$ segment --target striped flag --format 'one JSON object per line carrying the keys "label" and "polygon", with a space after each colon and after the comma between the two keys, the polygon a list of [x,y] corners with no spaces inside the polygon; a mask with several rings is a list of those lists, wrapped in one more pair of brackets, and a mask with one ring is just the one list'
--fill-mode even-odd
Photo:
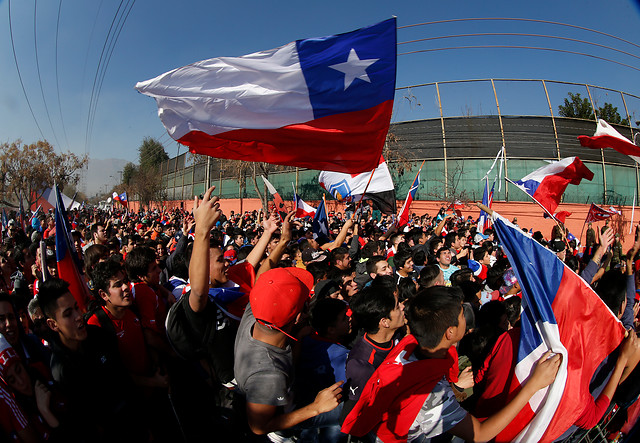
{"label": "striped flag", "polygon": [[87,300],[91,298],[87,287],[82,276],[80,263],[70,234],[70,230],[64,204],[63,204],[60,191],[58,187],[54,185],[56,199],[55,218],[56,234],[55,238],[56,246],[56,256],[58,267],[58,276],[70,284],[69,290],[78,304],[79,309],[84,312],[86,309]]}
{"label": "striped flag", "polygon": [[638,163],[640,163],[640,145],[639,147],[623,136],[606,122],[605,120],[599,119],[597,125],[596,131],[593,136],[578,136],[581,145],[589,148],[598,149],[611,148],[630,157]]}
{"label": "striped flag", "polygon": [[316,209],[311,206],[302,200],[298,194],[295,194],[296,208],[296,212],[295,217],[298,218],[306,217],[307,216],[314,217],[316,213]]}
{"label": "striped flag", "polygon": [[576,421],[590,396],[589,383],[598,366],[621,342],[625,333],[624,327],[588,284],[570,269],[550,251],[494,212],[494,227],[523,292],[520,340],[516,359],[515,372],[509,392],[513,393],[529,377],[536,362],[548,350],[562,354],[563,359],[555,381],[548,387],[536,393],[512,422],[497,436],[496,441],[537,442],[550,442],[557,438]]}
{"label": "striped flag", "polygon": [[397,225],[399,228],[407,224],[409,220],[409,209],[412,202],[419,187],[420,183],[420,174],[422,167],[421,167],[418,172],[408,192],[407,196],[398,216]]}
{"label": "striped flag", "polygon": [[262,179],[273,199],[275,207],[282,220],[286,217],[286,210],[283,199],[279,194],[274,186],[263,176],[261,176]]}

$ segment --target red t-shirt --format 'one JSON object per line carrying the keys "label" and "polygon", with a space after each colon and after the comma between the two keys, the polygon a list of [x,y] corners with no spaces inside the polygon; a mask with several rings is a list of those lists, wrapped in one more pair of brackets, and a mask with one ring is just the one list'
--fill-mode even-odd
{"label": "red t-shirt", "polygon": [[[150,362],[144,339],[141,323],[140,321],[131,310],[127,309],[123,319],[116,319],[105,307],[101,307],[113,324],[117,336],[118,346],[124,365],[131,373],[139,375],[149,375]],[[87,323],[93,325],[101,327],[100,321],[95,314],[90,317]]]}
{"label": "red t-shirt", "polygon": [[152,330],[159,333],[164,333],[164,325],[167,313],[167,308],[164,301],[156,293],[150,286],[143,282],[132,283],[132,292],[134,296],[136,305],[139,313],[143,328]]}

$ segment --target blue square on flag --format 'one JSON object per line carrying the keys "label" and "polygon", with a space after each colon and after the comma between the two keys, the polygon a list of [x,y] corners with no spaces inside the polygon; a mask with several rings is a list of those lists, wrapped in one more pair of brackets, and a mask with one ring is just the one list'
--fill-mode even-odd
{"label": "blue square on flag", "polygon": [[296,42],[300,63],[309,91],[309,96],[313,109],[315,118],[336,114],[336,108],[348,112],[371,108],[383,102],[394,99],[396,67],[396,19],[390,19],[374,25],[347,33],[324,37],[300,40]]}

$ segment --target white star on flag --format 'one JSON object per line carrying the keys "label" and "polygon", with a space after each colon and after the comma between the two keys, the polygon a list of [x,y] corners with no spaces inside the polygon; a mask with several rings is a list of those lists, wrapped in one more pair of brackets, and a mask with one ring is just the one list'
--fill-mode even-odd
{"label": "white star on flag", "polygon": [[345,82],[344,91],[348,88],[356,78],[358,78],[364,81],[371,83],[366,71],[368,67],[380,59],[372,59],[360,60],[354,48],[351,48],[348,58],[346,62],[328,66],[331,68],[339,71],[345,73]]}

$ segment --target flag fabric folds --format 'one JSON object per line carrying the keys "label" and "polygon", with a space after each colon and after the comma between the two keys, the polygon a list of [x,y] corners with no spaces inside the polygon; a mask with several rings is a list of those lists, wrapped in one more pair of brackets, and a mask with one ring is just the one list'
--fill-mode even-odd
{"label": "flag fabric folds", "polygon": [[120,202],[120,197],[118,193],[114,191],[112,195],[112,199],[113,201],[117,201]]}
{"label": "flag fabric folds", "polygon": [[120,194],[119,195],[119,200],[122,205],[123,203],[123,206],[128,207],[128,200],[127,196],[126,191]]}
{"label": "flag fabric folds", "polygon": [[79,309],[84,312],[86,309],[86,301],[90,299],[88,288],[85,283],[80,272],[81,266],[71,237],[65,209],[58,186],[54,186],[56,199],[55,214],[55,223],[56,233],[55,237],[56,249],[56,255],[59,277],[69,283],[69,290],[78,304]]}
{"label": "flag fabric folds", "polygon": [[380,155],[379,163],[373,172],[373,177],[371,170],[358,174],[348,174],[329,171],[322,171],[318,178],[320,185],[339,201],[354,202],[364,199],[371,199],[381,212],[388,214],[396,214],[395,188],[385,160]]}
{"label": "flag fabric folds", "polygon": [[302,200],[299,195],[295,194],[296,208],[295,218],[302,218],[307,216],[314,217],[316,213],[316,209],[311,206]]}
{"label": "flag fabric folds", "polygon": [[405,226],[409,220],[409,209],[412,202],[419,187],[420,183],[420,169],[417,174],[408,192],[407,196],[398,216],[397,225],[399,227]]}
{"label": "flag fabric folds", "polygon": [[571,270],[549,250],[494,212],[494,228],[514,271],[523,292],[520,342],[517,354],[513,384],[521,385],[530,374],[536,362],[547,349],[563,355],[562,364],[555,380],[550,386],[536,393],[524,408],[498,437],[497,441],[553,441],[571,426],[579,416],[590,394],[589,383],[595,371],[604,358],[614,350],[624,337],[624,327],[586,282]]}
{"label": "flag fabric folds", "polygon": [[[481,210],[477,225],[477,232],[483,235],[484,230],[491,227],[491,221],[489,215],[485,211]],[[482,204],[488,208],[492,207],[493,196],[495,184],[495,179],[492,185],[491,191],[489,193],[488,186],[488,178],[485,182],[485,187],[482,200]]]}
{"label": "flag fabric folds", "polygon": [[328,240],[329,238],[329,232],[328,219],[325,206],[325,202],[323,198],[316,210],[312,223],[312,231],[314,234],[314,238]]}
{"label": "flag fabric folds", "polygon": [[171,137],[190,148],[191,152],[221,158],[264,162],[322,170],[356,173],[375,168],[388,132],[395,91],[396,63],[396,20],[393,18],[374,25],[343,34],[295,41],[277,48],[238,57],[218,57],[190,64],[137,84],[137,90],[156,99],[159,116]]}
{"label": "flag fabric folds", "polygon": [[603,119],[599,119],[597,123],[597,127],[593,136],[578,136],[581,145],[587,147],[594,149],[600,149],[611,148],[621,153],[629,156],[638,163],[640,163],[640,145],[639,147],[623,136]]}
{"label": "flag fabric folds", "polygon": [[552,162],[544,166],[529,174],[517,182],[511,182],[527,193],[551,214],[555,214],[554,213],[566,188],[570,184],[579,185],[582,179],[592,180],[594,175],[582,162],[578,157],[569,157],[556,162]]}
{"label": "flag fabric folds", "polygon": [[589,211],[585,220],[585,223],[595,222],[598,221],[605,220],[609,218],[614,215],[620,215],[620,212],[612,208],[608,210],[592,203],[590,207]]}
{"label": "flag fabric folds", "polygon": [[261,176],[262,179],[269,192],[272,196],[274,203],[276,209],[282,220],[286,215],[286,209],[283,200],[273,185],[263,176]]}

